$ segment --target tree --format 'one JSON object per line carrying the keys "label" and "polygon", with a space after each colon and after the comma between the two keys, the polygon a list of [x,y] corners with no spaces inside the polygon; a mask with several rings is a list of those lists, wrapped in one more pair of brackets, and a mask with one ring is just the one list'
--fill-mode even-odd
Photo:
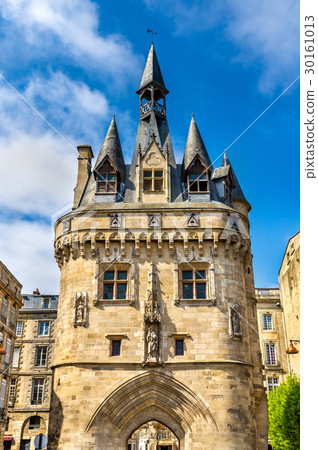
{"label": "tree", "polygon": [[299,377],[292,373],[287,378],[285,382],[281,383],[279,387],[271,392],[268,397],[269,436],[271,440],[272,447],[276,450],[300,450],[300,381]]}

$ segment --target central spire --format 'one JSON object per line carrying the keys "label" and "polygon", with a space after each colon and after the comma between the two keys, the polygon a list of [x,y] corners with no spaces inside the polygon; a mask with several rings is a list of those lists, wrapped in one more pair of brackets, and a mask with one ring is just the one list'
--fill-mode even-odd
{"label": "central spire", "polygon": [[142,119],[148,117],[153,111],[159,119],[164,119],[166,115],[166,104],[165,95],[169,92],[166,87],[163,78],[153,43],[152,42],[143,74],[140,86],[137,92],[140,98],[140,118]]}

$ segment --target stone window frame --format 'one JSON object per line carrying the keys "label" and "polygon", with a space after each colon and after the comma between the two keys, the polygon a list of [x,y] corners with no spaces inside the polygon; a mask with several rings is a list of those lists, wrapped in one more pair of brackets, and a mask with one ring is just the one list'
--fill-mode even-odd
{"label": "stone window frame", "polygon": [[8,404],[9,406],[13,406],[16,400],[17,388],[17,378],[11,378],[10,383],[8,397]]}
{"label": "stone window frame", "polygon": [[[164,168],[143,168],[142,173],[142,191],[145,193],[152,193],[157,192],[161,193],[165,192],[165,186],[166,172]],[[151,180],[151,189],[145,189],[145,181],[148,181]],[[155,189],[156,185],[156,181],[158,181],[162,182],[161,189]],[[151,172],[151,177],[145,177],[145,172]],[[157,176],[156,178],[155,172],[162,172],[162,176]]]}
{"label": "stone window frame", "polygon": [[[46,368],[48,363],[48,357],[49,349],[48,345],[38,345],[35,347],[34,358],[34,367],[39,368]],[[45,355],[45,360],[44,364],[37,364],[39,350],[43,355],[42,349],[46,348]],[[42,355],[40,355],[40,362],[42,362]]]}
{"label": "stone window frame", "polygon": [[[268,392],[270,392],[277,389],[277,388],[280,384],[280,380],[278,375],[268,375],[267,378],[267,386]],[[269,380],[275,380],[273,379],[277,380],[277,383],[270,383]],[[273,388],[271,389],[270,390],[270,385]]]}
{"label": "stone window frame", "polygon": [[[206,261],[196,261],[194,262],[191,261],[187,262],[180,262],[178,265],[177,276],[175,281],[176,283],[176,288],[180,302],[200,303],[203,302],[203,303],[210,302],[215,303],[214,281],[214,267]],[[205,270],[206,272],[206,298],[200,299],[195,298],[189,299],[183,298],[183,285],[182,272],[188,269],[193,271],[196,270],[196,271]]]}
{"label": "stone window frame", "polygon": [[[187,171],[186,177],[187,183],[187,192],[191,194],[199,194],[203,193],[206,194],[210,193],[210,188],[209,184],[210,178],[210,173],[209,168],[205,167],[202,163],[199,157],[191,166]],[[200,189],[200,182],[205,182],[207,185],[206,190]],[[192,188],[195,182],[198,189],[194,191]],[[191,183],[190,176],[195,175],[195,179]],[[201,171],[200,165],[203,169]],[[203,175],[205,178],[201,178]]]}
{"label": "stone window frame", "polygon": [[[103,300],[112,301],[126,301],[129,296],[129,290],[128,286],[129,278],[129,267],[124,264],[122,267],[120,264],[113,264],[107,271],[107,269],[103,272],[102,283],[102,296]],[[112,294],[113,298],[109,299],[104,297],[105,293],[105,285],[113,285]],[[118,286],[123,285],[127,286],[126,287],[125,292],[125,298],[118,298],[119,293]],[[114,274],[113,279],[105,279],[105,275],[107,272],[110,273],[112,272]],[[119,278],[119,272],[126,273],[126,278]]]}
{"label": "stone window frame", "polygon": [[[49,320],[40,320],[38,323],[38,331],[37,336],[40,337],[49,337],[50,335],[51,328],[51,324]],[[40,334],[40,327],[42,323],[45,324],[43,323],[48,323],[48,333],[46,334]]]}
{"label": "stone window frame", "polygon": [[[129,259],[121,260],[116,258],[111,261],[104,260],[96,260],[96,269],[95,276],[98,281],[96,285],[95,297],[93,302],[95,306],[99,303],[106,305],[132,305],[135,303],[137,294],[136,293],[137,288],[136,265],[134,258],[127,260]],[[108,268],[110,271],[114,268],[118,268],[116,269],[119,270],[127,271],[127,282],[126,299],[104,299],[103,296],[104,277],[104,273]]]}
{"label": "stone window frame", "polygon": [[[42,405],[44,402],[45,379],[44,377],[38,377],[38,376],[32,378],[31,398],[30,401],[31,405],[35,406],[40,405]],[[38,392],[36,396],[36,400],[34,400],[35,387],[36,388],[38,388]],[[39,384],[36,386],[35,384],[40,382],[41,380],[43,384]],[[41,395],[39,395],[39,392],[41,392]]]}
{"label": "stone window frame", "polygon": [[[96,185],[95,194],[100,195],[117,195],[118,192],[119,180],[120,182],[118,172],[115,167],[111,164],[109,160],[106,160],[103,165],[99,167],[97,171],[95,171],[96,181]],[[100,190],[101,184],[105,184],[105,190]],[[108,179],[109,175],[114,176],[114,179]],[[113,190],[108,190],[109,186],[113,186]]]}
{"label": "stone window frame", "polygon": [[[262,330],[265,331],[273,331],[275,330],[274,325],[274,317],[272,313],[268,312],[263,312],[262,315]],[[267,317],[270,316],[271,318],[271,323],[272,327],[270,328],[265,328],[265,317]]]}
{"label": "stone window frame", "polygon": [[[109,340],[109,357],[113,358],[114,357],[122,356],[123,352],[123,341],[124,339],[128,339],[128,335],[126,334],[108,334],[104,336]],[[120,342],[119,347],[119,352],[118,354],[114,354],[113,351],[114,350],[113,345],[114,342],[118,342],[119,341]]]}
{"label": "stone window frame", "polygon": [[[275,366],[279,366],[279,364],[277,356],[277,342],[271,341],[270,342],[266,342],[264,345],[264,353],[265,365],[268,366],[272,367]],[[275,358],[275,362],[271,362],[271,358],[272,358],[270,350],[270,346],[274,346]],[[268,356],[270,357],[268,360]]]}

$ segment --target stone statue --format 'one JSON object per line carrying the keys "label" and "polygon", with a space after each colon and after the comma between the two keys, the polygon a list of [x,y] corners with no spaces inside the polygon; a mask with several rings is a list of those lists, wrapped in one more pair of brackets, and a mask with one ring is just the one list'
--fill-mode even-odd
{"label": "stone statue", "polygon": [[229,325],[230,329],[229,332],[231,337],[241,337],[242,334],[241,329],[241,324],[239,306],[235,305],[237,306],[231,306],[230,308],[229,321]]}
{"label": "stone statue", "polygon": [[74,313],[73,319],[73,323],[74,327],[81,326],[85,326],[87,321],[87,295],[86,291],[81,293],[77,293],[75,296]]}
{"label": "stone statue", "polygon": [[152,326],[151,326],[148,331],[146,336],[147,344],[147,360],[151,359],[152,358],[157,358],[158,352],[158,336],[156,332],[153,328]]}

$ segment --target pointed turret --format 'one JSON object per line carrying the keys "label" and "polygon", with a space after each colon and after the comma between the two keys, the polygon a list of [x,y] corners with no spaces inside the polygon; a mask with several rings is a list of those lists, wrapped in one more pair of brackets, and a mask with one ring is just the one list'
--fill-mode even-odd
{"label": "pointed turret", "polygon": [[192,118],[190,124],[184,155],[183,164],[184,171],[186,171],[197,155],[199,156],[203,164],[207,166],[212,171],[213,168],[207,151],[201,136],[193,114],[192,113]]}
{"label": "pointed turret", "polygon": [[140,86],[137,92],[138,93],[149,85],[153,83],[157,85],[165,91],[165,93],[169,93],[167,89],[164,82],[159,64],[153,43],[152,44],[148,56],[145,68],[143,74]]}
{"label": "pointed turret", "polygon": [[151,143],[156,143],[159,154],[153,156],[159,162],[162,156],[164,159],[159,164],[164,167],[163,174],[163,184],[165,192],[165,201],[174,201],[180,196],[181,188],[177,166],[173,150],[168,124],[166,117],[166,95],[168,92],[164,82],[155,50],[152,43],[149,53],[139,89],[137,91],[140,101],[140,118],[134,151],[125,193],[125,201],[149,201],[145,199],[150,197],[149,192],[156,192],[156,198],[161,198],[156,191],[156,186],[161,186],[161,182],[153,183],[151,188],[153,191],[143,189],[143,181],[138,182],[142,177],[147,163],[145,162]]}
{"label": "pointed turret", "polygon": [[120,141],[117,127],[114,115],[111,122],[104,141],[97,159],[95,164],[94,171],[98,171],[98,169],[105,161],[107,157],[110,159],[111,163],[113,163],[117,169],[121,176],[121,181],[125,182],[126,174],[125,164]]}

